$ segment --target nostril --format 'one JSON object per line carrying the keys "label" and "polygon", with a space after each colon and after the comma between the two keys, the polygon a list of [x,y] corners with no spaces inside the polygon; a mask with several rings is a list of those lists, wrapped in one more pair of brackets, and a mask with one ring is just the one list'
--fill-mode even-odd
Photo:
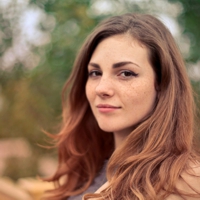
{"label": "nostril", "polygon": [[105,97],[110,95],[106,94],[102,94],[102,96],[103,96]]}

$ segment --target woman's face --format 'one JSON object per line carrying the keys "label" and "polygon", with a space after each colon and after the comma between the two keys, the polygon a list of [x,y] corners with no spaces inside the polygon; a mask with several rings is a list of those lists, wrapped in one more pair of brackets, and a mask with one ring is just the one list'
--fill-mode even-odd
{"label": "woman's face", "polygon": [[135,125],[146,117],[151,111],[154,106],[156,97],[155,82],[155,73],[149,61],[147,48],[143,46],[126,33],[125,35],[117,35],[107,38],[98,44],[94,52],[88,65],[88,79],[86,85],[86,95],[94,115],[101,129],[107,132],[112,132],[127,135],[133,130],[134,125]]}

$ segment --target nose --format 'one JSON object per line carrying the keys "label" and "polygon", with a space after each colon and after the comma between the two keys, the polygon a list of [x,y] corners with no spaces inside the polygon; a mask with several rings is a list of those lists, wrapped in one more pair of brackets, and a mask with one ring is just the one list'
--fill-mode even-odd
{"label": "nose", "polygon": [[97,95],[101,97],[102,98],[110,97],[114,95],[114,90],[112,81],[108,78],[104,78],[102,77],[95,89]]}

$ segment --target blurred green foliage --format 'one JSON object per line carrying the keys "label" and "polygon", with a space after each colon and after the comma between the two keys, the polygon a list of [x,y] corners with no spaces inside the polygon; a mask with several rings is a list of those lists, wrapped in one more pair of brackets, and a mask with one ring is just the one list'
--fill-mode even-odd
{"label": "blurred green foliage", "polygon": [[200,0],[168,0],[171,2],[179,2],[182,4],[183,10],[181,14],[179,15],[178,20],[179,22],[182,26],[184,30],[183,29],[183,34],[186,34],[190,39],[191,44],[190,49],[190,53],[188,58],[187,61],[194,62],[198,61],[200,58],[200,28],[199,24],[200,18]]}
{"label": "blurred green foliage", "polygon": [[[190,49],[188,57],[185,59],[187,63],[195,63],[199,62],[200,64],[200,28],[199,24],[200,20],[200,0],[170,0],[168,1],[174,3],[178,2],[182,4],[183,10],[179,16],[178,15],[178,20],[183,29],[183,34],[187,35],[187,36],[190,40]],[[200,81],[195,81],[191,80],[194,89],[197,95],[196,98],[197,105],[199,109],[199,116],[200,114],[200,101],[199,97],[200,93]]]}
{"label": "blurred green foliage", "polygon": [[[34,156],[27,161],[23,160],[18,166],[18,160],[8,160],[7,165],[12,166],[14,162],[16,167],[7,168],[4,174],[16,179],[23,176],[32,176],[39,172],[36,170],[37,164],[34,165],[41,154],[48,154],[55,155],[55,153],[45,150],[36,144],[44,144],[47,137],[40,131],[43,129],[53,133],[57,131],[58,125],[61,120],[61,93],[62,87],[67,78],[72,67],[75,56],[81,44],[97,23],[107,16],[119,14],[127,12],[156,12],[155,6],[155,1],[151,0],[147,3],[141,2],[114,0],[107,1],[112,7],[111,11],[103,12],[99,13],[95,11],[94,0],[31,0],[28,5],[29,7],[34,6],[41,9],[47,15],[53,17],[50,19],[55,19],[55,25],[52,31],[51,29],[53,21],[46,19],[45,23],[41,22],[38,27],[42,32],[51,34],[51,39],[48,44],[39,46],[35,45],[31,45],[31,51],[40,58],[40,62],[32,70],[28,69],[20,59],[17,59],[13,65],[12,70],[6,70],[0,61],[0,138],[19,137],[24,137],[30,142]],[[194,0],[189,1],[183,0],[168,0],[171,2],[178,2],[182,3],[183,11],[180,16],[180,22],[184,28],[184,32],[191,38],[192,44],[188,61],[196,62],[200,57],[200,44],[199,17],[200,0]],[[16,30],[13,26],[20,13],[17,8],[14,0],[8,8],[14,8],[7,11],[14,13],[10,18],[5,16],[5,10],[0,7],[0,58],[2,58],[5,52],[11,48],[14,42],[13,38]],[[195,83],[195,89],[200,93],[198,83]]]}

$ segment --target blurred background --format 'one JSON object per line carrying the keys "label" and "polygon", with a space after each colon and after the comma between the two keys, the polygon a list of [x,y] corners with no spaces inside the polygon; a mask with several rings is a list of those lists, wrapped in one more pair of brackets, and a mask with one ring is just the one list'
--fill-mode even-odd
{"label": "blurred background", "polygon": [[99,21],[109,16],[121,14],[128,12],[150,13],[156,16],[163,21],[173,34],[185,59],[189,77],[196,93],[200,95],[200,0],[0,0],[0,177],[0,199],[7,200],[39,199],[40,194],[47,188],[53,185],[41,183],[36,176],[50,176],[55,171],[56,165],[56,150],[43,148],[39,145],[47,145],[50,140],[45,135],[41,130],[45,130],[52,133],[56,133],[61,119],[61,93],[62,87],[68,76],[77,52],[82,43],[88,34]]}

